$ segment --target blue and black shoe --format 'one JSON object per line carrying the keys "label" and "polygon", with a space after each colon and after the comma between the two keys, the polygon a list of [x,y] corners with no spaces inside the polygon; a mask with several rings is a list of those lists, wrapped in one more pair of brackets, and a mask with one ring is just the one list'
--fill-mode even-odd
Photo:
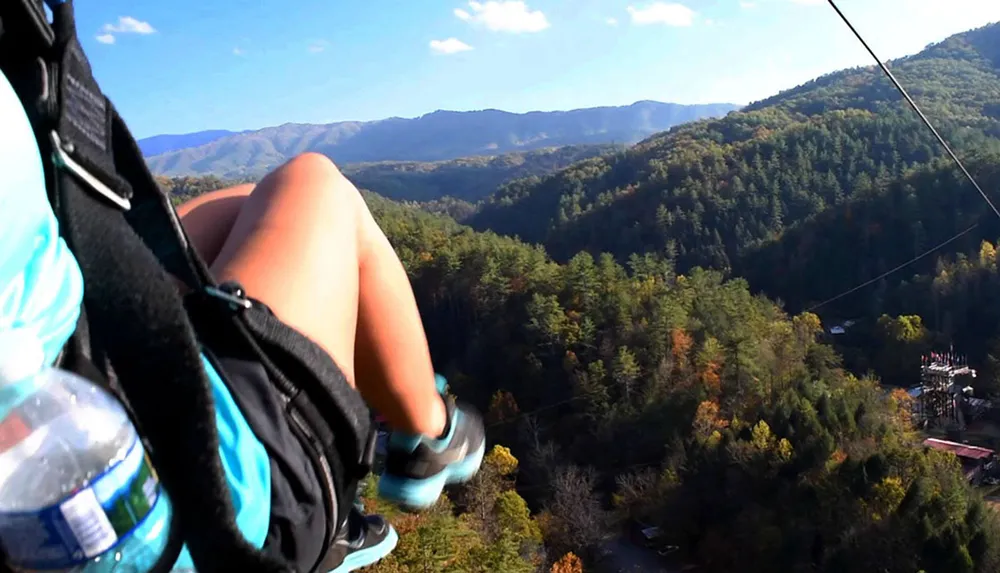
{"label": "blue and black shoe", "polygon": [[[481,416],[472,408],[443,396],[447,415],[447,424],[442,436],[438,438],[392,432],[388,438],[385,468],[379,482],[379,496],[408,510],[421,510],[433,505],[438,499],[446,485],[469,481],[479,470],[485,451],[485,430]],[[438,376],[438,387],[442,392],[445,385],[443,377]]]}
{"label": "blue and black shoe", "polygon": [[347,573],[373,565],[390,554],[398,543],[398,535],[394,528],[379,515],[366,515],[355,506],[348,515],[347,520],[334,542],[337,550],[342,551],[343,559],[337,567],[329,571],[329,573]]}

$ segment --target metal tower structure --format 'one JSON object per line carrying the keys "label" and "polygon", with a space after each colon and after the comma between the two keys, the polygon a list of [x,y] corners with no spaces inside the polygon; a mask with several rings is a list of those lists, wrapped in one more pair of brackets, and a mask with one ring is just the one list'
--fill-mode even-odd
{"label": "metal tower structure", "polygon": [[968,366],[965,357],[959,356],[951,351],[947,353],[931,353],[921,358],[921,379],[920,392],[916,402],[916,416],[918,421],[924,422],[929,426],[939,426],[963,430],[966,424],[961,406],[966,394],[972,390],[963,386],[961,382],[965,376],[976,377],[976,371]]}

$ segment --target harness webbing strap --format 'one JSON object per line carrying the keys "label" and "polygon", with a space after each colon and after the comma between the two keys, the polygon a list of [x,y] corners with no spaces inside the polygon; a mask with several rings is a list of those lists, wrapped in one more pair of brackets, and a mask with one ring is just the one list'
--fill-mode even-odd
{"label": "harness webbing strap", "polygon": [[188,240],[168,197],[160,191],[148,169],[137,144],[115,109],[112,108],[112,131],[114,160],[117,170],[126,180],[148,182],[144,185],[135,185],[131,209],[124,214],[125,218],[157,257],[167,272],[184,282],[192,291],[199,291],[214,283],[207,267]]}
{"label": "harness webbing strap", "polygon": [[102,340],[124,391],[152,447],[151,455],[175,508],[175,516],[199,571],[232,571],[281,570],[281,566],[262,568],[262,559],[237,531],[228,489],[218,455],[218,438],[209,384],[203,372],[193,332],[182,309],[180,297],[150,251],[139,240],[115,210],[98,202],[68,175],[59,176],[58,191],[65,207],[65,232],[76,253],[87,287],[84,301],[90,320],[92,336]]}
{"label": "harness webbing strap", "polygon": [[103,95],[93,76],[89,65],[76,39],[72,12],[66,7],[72,3],[68,1],[54,10],[61,15],[55,21],[57,43],[54,48],[61,52],[59,91],[60,113],[57,127],[63,150],[92,174],[99,174],[100,181],[119,197],[131,204],[125,215],[127,220],[168,271],[193,289],[198,290],[211,281],[204,265],[193,251],[167,197],[158,188],[144,161],[136,143],[120,117]]}
{"label": "harness webbing strap", "polygon": [[[173,501],[176,517],[164,568],[174,561],[181,542],[186,542],[198,571],[285,572],[293,569],[287,558],[304,570],[333,569],[344,559],[342,547],[332,541],[347,515],[359,477],[370,469],[374,439],[364,402],[348,384],[330,356],[297,332],[263,313],[229,312],[207,287],[216,287],[204,263],[191,246],[170,203],[149,172],[138,146],[112,104],[104,97],[77,40],[71,2],[50,2],[54,17],[52,29],[46,24],[40,0],[0,0],[0,62],[26,107],[44,158],[53,157],[45,166],[49,198],[61,222],[61,232],[78,260],[86,284],[82,323],[67,349],[67,359],[93,378],[105,373],[137,422],[165,488]],[[275,444],[292,438],[313,464],[296,457],[303,473],[283,475],[279,503],[264,552],[247,545],[235,522],[231,498],[218,452],[219,445],[211,388],[202,366],[199,339],[215,352],[261,364],[278,395],[278,420],[258,419],[258,428],[272,430]],[[170,275],[183,281],[191,290],[190,302],[201,310],[188,314]],[[306,504],[316,524],[297,521],[296,504]],[[91,360],[98,371],[86,368]],[[321,501],[326,511],[315,511]]]}
{"label": "harness webbing strap", "polygon": [[[288,567],[246,543],[235,524],[235,515],[218,452],[219,444],[210,385],[202,368],[200,352],[180,295],[150,247],[149,242],[162,247],[178,237],[166,216],[155,217],[157,195],[164,201],[139,156],[127,158],[135,145],[110,102],[100,92],[77,42],[70,1],[53,9],[56,39],[50,59],[50,72],[58,78],[56,114],[36,125],[43,154],[56,152],[44,131],[54,127],[64,152],[100,182],[126,200],[136,191],[136,205],[149,204],[150,208],[137,215],[148,220],[146,236],[144,243],[126,220],[119,206],[96,193],[93,184],[77,171],[62,168],[52,175],[64,235],[79,263],[86,286],[84,300],[92,338],[100,340],[152,448],[151,456],[175,508],[175,519],[199,571],[286,571]],[[197,273],[181,246],[173,251],[174,271],[189,280],[197,280]],[[180,545],[175,541],[171,557],[175,558]]]}

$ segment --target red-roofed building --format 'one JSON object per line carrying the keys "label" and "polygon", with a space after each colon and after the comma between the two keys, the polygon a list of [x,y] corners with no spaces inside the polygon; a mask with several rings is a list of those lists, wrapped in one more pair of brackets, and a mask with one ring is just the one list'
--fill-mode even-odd
{"label": "red-roofed building", "polygon": [[933,438],[929,438],[924,441],[925,446],[941,451],[948,451],[953,453],[960,458],[966,458],[976,460],[988,459],[994,455],[994,451],[989,449],[950,441]]}
{"label": "red-roofed building", "polygon": [[977,481],[983,468],[995,455],[994,451],[986,448],[934,438],[928,438],[922,443],[927,447],[940,451],[949,452],[957,456],[961,463],[967,479],[971,482]]}

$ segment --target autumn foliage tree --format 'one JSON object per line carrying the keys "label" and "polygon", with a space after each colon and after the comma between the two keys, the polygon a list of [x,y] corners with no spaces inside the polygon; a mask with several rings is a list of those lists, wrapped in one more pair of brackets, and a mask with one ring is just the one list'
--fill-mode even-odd
{"label": "autumn foliage tree", "polygon": [[574,553],[570,552],[562,556],[559,560],[554,563],[550,569],[550,573],[583,573],[583,563]]}
{"label": "autumn foliage tree", "polygon": [[510,421],[516,418],[520,413],[517,403],[514,397],[510,392],[499,390],[492,397],[486,416],[487,423],[491,425],[495,425]]}

